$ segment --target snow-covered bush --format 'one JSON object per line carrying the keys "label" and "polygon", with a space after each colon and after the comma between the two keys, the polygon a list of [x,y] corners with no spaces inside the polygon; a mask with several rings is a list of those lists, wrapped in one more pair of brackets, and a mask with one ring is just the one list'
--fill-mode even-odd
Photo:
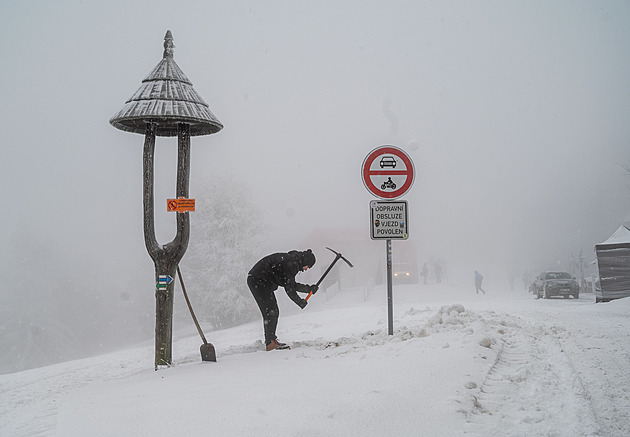
{"label": "snow-covered bush", "polygon": [[200,192],[196,193],[196,212],[191,213],[191,235],[188,250],[180,265],[187,289],[197,316],[201,321],[211,323],[214,328],[224,328],[253,320],[258,314],[258,308],[248,289],[246,280],[249,269],[254,265],[261,253],[265,227],[261,212],[255,204],[246,188],[232,181],[221,183],[209,183]]}

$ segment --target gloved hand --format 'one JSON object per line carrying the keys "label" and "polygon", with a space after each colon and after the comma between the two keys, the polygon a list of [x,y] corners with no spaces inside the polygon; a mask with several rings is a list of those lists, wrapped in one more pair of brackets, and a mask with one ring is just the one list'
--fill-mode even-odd
{"label": "gloved hand", "polygon": [[304,309],[308,303],[305,299],[301,299],[296,303],[301,307],[299,308]]}
{"label": "gloved hand", "polygon": [[314,284],[309,286],[309,293],[315,294],[318,290],[320,288],[316,285]]}

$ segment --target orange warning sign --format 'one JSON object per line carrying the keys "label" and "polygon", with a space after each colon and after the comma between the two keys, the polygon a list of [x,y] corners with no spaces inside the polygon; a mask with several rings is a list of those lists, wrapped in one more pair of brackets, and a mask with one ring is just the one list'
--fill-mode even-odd
{"label": "orange warning sign", "polygon": [[195,211],[195,199],[189,199],[181,197],[176,199],[167,199],[167,212],[178,212]]}

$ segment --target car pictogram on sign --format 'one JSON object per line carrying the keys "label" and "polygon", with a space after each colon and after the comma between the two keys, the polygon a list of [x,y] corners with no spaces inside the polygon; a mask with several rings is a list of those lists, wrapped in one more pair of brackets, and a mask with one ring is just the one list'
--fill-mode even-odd
{"label": "car pictogram on sign", "polygon": [[389,167],[395,168],[396,166],[396,159],[390,156],[384,156],[380,161],[380,168]]}

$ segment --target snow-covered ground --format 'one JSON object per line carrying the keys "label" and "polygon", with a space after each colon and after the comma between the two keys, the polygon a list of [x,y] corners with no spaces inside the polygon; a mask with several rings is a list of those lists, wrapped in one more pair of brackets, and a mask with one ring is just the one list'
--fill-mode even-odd
{"label": "snow-covered ground", "polygon": [[487,290],[488,295],[476,295],[472,286],[468,289],[436,284],[394,286],[394,336],[387,336],[387,307],[384,287],[374,289],[367,297],[363,288],[316,295],[302,312],[278,289],[282,312],[278,332],[280,340],[293,344],[292,351],[262,351],[260,322],[205,334],[217,349],[218,363],[201,362],[199,351],[201,341],[192,325],[178,331],[174,340],[174,366],[153,371],[153,344],[96,357],[0,376],[0,436],[37,436],[327,436],[630,436],[630,298],[596,305],[592,295],[582,295],[579,300],[538,300],[524,291]]}

